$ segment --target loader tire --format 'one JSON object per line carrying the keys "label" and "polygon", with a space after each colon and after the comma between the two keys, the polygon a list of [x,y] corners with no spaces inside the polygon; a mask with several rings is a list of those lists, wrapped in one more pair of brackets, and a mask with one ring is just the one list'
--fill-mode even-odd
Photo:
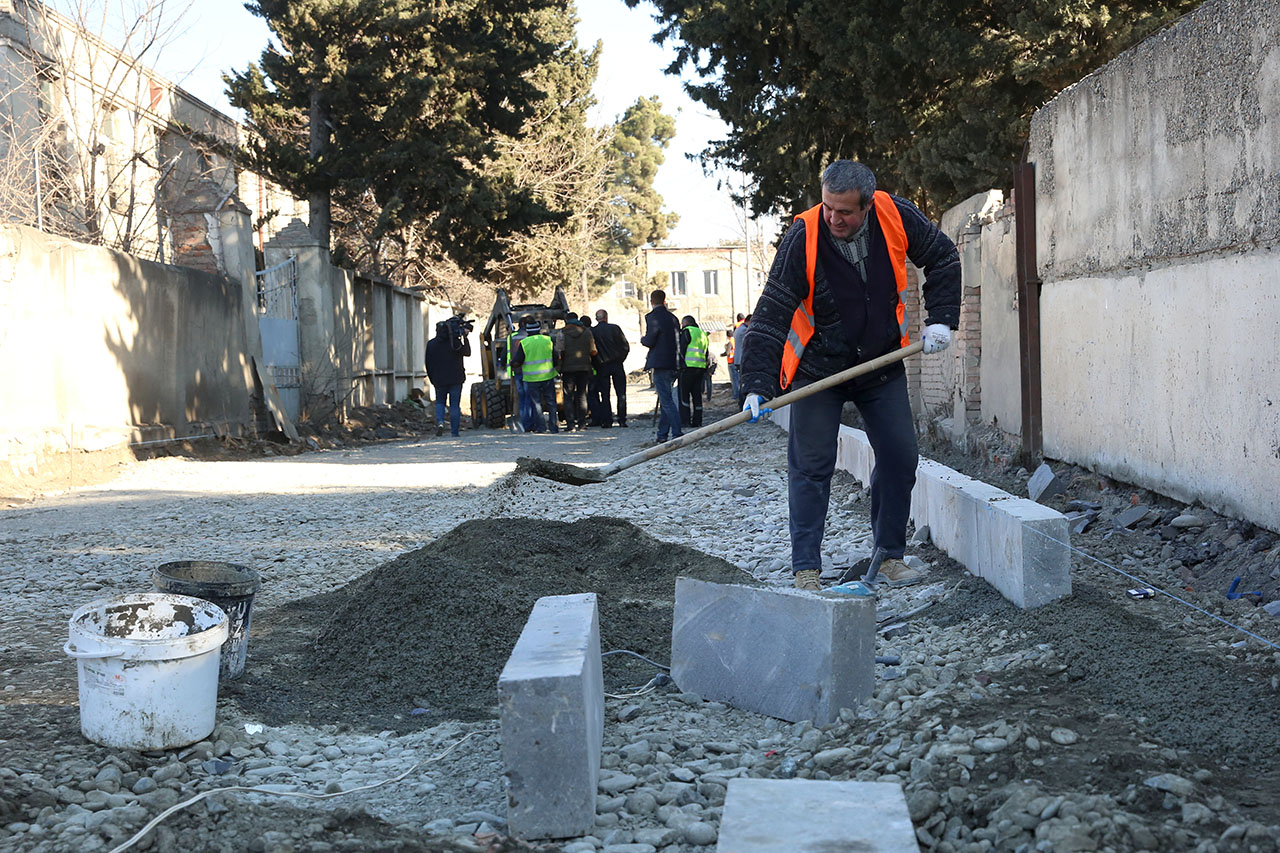
{"label": "loader tire", "polygon": [[494,428],[501,428],[505,426],[506,411],[504,398],[500,388],[494,380],[486,380],[473,387],[473,420],[476,424]]}

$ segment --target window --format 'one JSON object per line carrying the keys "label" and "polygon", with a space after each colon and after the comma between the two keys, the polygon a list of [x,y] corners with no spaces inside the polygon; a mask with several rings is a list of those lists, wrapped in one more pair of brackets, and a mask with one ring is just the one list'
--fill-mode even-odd
{"label": "window", "polygon": [[687,295],[687,277],[685,271],[674,271],[670,273],[670,287],[671,295]]}
{"label": "window", "polygon": [[707,270],[703,272],[704,286],[704,294],[709,296],[718,295],[718,271],[714,270]]}
{"label": "window", "polygon": [[623,284],[623,296],[627,298],[636,298],[636,286],[634,282],[624,279]]}
{"label": "window", "polygon": [[38,110],[43,118],[53,117],[57,107],[57,91],[55,87],[55,80],[47,76],[41,75],[38,82]]}

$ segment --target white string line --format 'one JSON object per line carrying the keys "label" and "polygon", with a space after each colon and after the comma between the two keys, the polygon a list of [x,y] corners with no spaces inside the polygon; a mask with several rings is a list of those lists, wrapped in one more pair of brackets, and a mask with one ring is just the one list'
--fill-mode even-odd
{"label": "white string line", "polygon": [[231,786],[211,789],[200,793],[161,812],[124,843],[112,849],[109,853],[122,853],[137,843],[151,830],[171,815],[213,795],[230,792],[241,792],[267,794],[286,797],[294,797],[317,800],[324,800],[377,788],[403,780],[422,765],[435,762],[443,759],[464,742],[477,735],[493,733],[498,729],[484,729],[471,732],[461,738],[440,754],[421,760],[397,776],[377,782],[341,791],[320,794],[298,791],[278,791],[259,787],[245,786]]}
{"label": "white string line", "polygon": [[[1179,603],[1226,625],[1275,649],[1280,650],[1280,645],[1256,634],[1241,626],[1208,611],[1140,577],[1125,571],[1081,550],[1067,542],[1062,541],[1025,523],[1022,528],[1031,531],[1123,576],[1143,585]],[[995,508],[988,505],[988,509],[994,514]]]}

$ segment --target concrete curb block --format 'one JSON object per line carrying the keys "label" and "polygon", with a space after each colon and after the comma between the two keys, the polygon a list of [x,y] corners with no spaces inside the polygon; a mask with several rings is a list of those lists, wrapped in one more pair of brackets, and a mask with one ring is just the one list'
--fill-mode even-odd
{"label": "concrete curb block", "polygon": [[[917,480],[912,498],[911,516],[917,527],[928,525],[933,543],[988,583],[1019,608],[1030,609],[1071,594],[1069,535],[1068,521],[1061,513],[1025,498],[1020,498],[923,457],[917,469]],[[875,458],[864,431],[841,425],[838,441],[837,466],[868,486]],[[787,431],[790,411],[784,408],[771,416],[774,422]]]}
{"label": "concrete curb block", "polygon": [[526,839],[563,838],[584,835],[594,826],[602,747],[604,700],[597,600],[594,593],[542,597],[537,601],[498,681],[502,757],[508,785],[508,825],[513,836]]}
{"label": "concrete curb block", "polygon": [[875,604],[872,598],[827,597],[792,589],[713,583],[680,576],[676,582],[673,628],[671,676],[681,690],[792,722],[808,719],[818,726],[837,721],[841,708],[853,708],[871,697],[875,687]]}

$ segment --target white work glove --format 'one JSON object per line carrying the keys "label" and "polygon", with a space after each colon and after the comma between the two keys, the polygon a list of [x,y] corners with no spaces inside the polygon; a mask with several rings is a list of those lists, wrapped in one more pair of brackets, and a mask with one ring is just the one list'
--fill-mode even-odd
{"label": "white work glove", "polygon": [[764,401],[761,395],[757,394],[748,394],[745,398],[743,408],[743,412],[748,412],[751,416],[749,422],[754,423],[763,415],[773,412],[771,408],[764,407]]}
{"label": "white work glove", "polygon": [[951,339],[951,332],[948,326],[941,324],[932,324],[925,327],[922,337],[923,347],[923,353],[928,354],[941,352],[949,346]]}

